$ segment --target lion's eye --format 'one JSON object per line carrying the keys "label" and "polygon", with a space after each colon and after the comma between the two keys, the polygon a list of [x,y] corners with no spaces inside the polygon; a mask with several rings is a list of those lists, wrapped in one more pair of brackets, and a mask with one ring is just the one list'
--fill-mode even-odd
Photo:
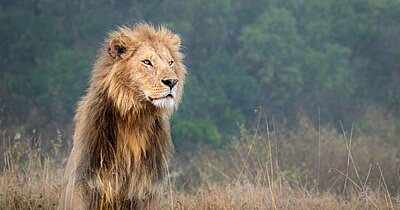
{"label": "lion's eye", "polygon": [[174,62],[172,61],[170,61],[168,62],[170,66],[172,66]]}
{"label": "lion's eye", "polygon": [[144,63],[144,64],[149,66],[153,66],[151,62],[147,59],[143,60],[142,63]]}

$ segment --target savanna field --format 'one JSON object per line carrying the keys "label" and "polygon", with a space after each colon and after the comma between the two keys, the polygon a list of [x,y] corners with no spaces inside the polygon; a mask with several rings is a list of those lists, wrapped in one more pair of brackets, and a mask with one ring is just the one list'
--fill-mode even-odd
{"label": "savanna field", "polygon": [[[298,127],[290,128],[266,118],[261,112],[256,129],[250,130],[240,127],[240,135],[232,139],[232,144],[222,148],[214,149],[204,145],[196,145],[192,152],[177,151],[177,156],[168,173],[168,179],[159,208],[164,209],[399,209],[399,164],[397,148],[389,142],[381,145],[380,138],[395,138],[387,126],[377,126],[369,133],[359,133],[355,124],[349,128],[343,128],[342,133],[329,126],[320,127],[309,119],[302,117]],[[56,209],[60,191],[60,182],[67,157],[59,150],[65,140],[62,134],[58,131],[55,139],[50,140],[52,147],[47,151],[42,150],[43,139],[40,134],[18,131],[12,134],[2,133],[3,160],[0,181],[0,209]],[[371,117],[379,121],[387,121],[378,113],[371,113]]]}
{"label": "savanna field", "polygon": [[171,130],[175,151],[158,209],[400,209],[400,0],[280,0],[219,0],[211,1],[189,0],[155,0],[143,1],[83,0],[65,1],[43,0],[1,0],[0,5],[0,209],[56,209],[61,190],[61,179],[71,148],[75,124],[73,118],[77,104],[88,88],[91,70],[107,33],[123,25],[130,26],[142,22],[163,25],[181,37],[180,52],[185,55],[183,62],[187,71],[182,101],[171,119]]}

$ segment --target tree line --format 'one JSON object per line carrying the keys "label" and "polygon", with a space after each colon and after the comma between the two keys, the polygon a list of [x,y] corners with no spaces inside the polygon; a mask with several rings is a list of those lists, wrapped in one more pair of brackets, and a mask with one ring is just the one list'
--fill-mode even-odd
{"label": "tree line", "polygon": [[90,71],[98,49],[107,32],[121,25],[127,25],[142,21],[165,25],[181,35],[188,73],[185,93],[181,107],[174,117],[172,125],[174,140],[180,142],[222,144],[239,132],[239,125],[252,126],[257,120],[254,110],[261,106],[269,116],[295,123],[299,112],[314,119],[319,109],[325,123],[336,125],[340,119],[346,124],[358,120],[362,122],[365,112],[371,107],[377,107],[384,112],[398,117],[400,113],[400,0],[394,0],[288,0],[284,1],[270,0],[256,0],[252,1],[232,0],[203,1],[197,0],[152,1],[134,0],[79,0],[65,1],[43,0],[3,0],[0,4],[0,38],[1,42],[0,73],[0,127],[5,128],[20,125],[33,128],[44,128],[50,125],[61,127],[70,126],[76,103],[87,87]]}

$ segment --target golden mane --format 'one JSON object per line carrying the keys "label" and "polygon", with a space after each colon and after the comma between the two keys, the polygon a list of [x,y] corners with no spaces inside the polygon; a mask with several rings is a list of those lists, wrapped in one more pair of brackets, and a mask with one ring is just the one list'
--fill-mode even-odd
{"label": "golden mane", "polygon": [[59,204],[59,209],[97,209],[101,206],[106,208],[127,209],[138,209],[147,208],[159,198],[165,175],[174,148],[171,140],[169,120],[171,113],[177,106],[181,99],[186,71],[182,61],[183,55],[179,52],[180,44],[180,38],[164,27],[156,28],[150,25],[141,23],[132,27],[121,27],[117,30],[110,33],[102,48],[92,71],[90,83],[87,93],[78,104],[75,119],[76,126],[74,136],[74,144],[65,171],[63,182],[64,189]]}

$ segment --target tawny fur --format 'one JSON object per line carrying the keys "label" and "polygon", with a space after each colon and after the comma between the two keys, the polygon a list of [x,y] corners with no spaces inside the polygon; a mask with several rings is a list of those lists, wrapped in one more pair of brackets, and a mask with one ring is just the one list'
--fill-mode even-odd
{"label": "tawny fur", "polygon": [[[138,24],[131,28],[122,27],[115,31],[110,33],[102,48],[92,71],[90,85],[86,94],[78,104],[76,114],[74,119],[76,124],[73,146],[65,171],[63,182],[63,190],[59,204],[59,209],[138,209],[149,208],[159,199],[166,173],[174,148],[171,140],[169,120],[171,114],[177,106],[181,99],[186,71],[182,61],[183,55],[179,52],[180,44],[180,38],[163,27],[156,28],[147,24]],[[172,88],[168,87],[162,80],[173,78],[179,82]]]}

